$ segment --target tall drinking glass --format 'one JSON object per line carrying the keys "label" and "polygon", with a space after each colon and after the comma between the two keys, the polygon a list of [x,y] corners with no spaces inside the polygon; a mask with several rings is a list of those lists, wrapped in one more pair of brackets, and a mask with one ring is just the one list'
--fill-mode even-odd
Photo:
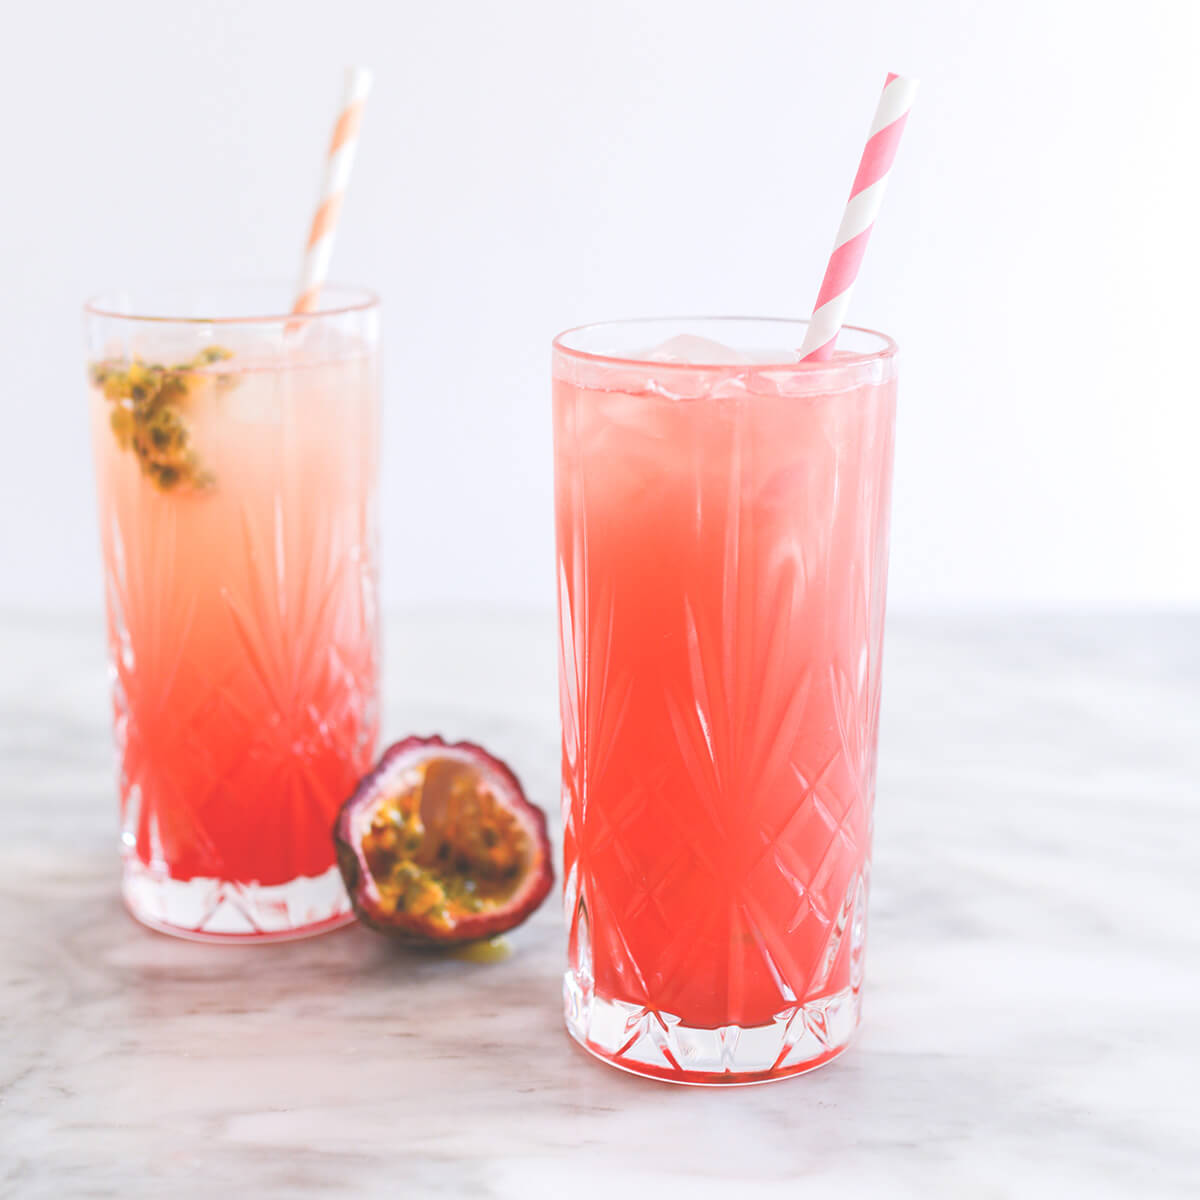
{"label": "tall drinking glass", "polygon": [[378,688],[375,504],[378,407],[378,302],[367,292],[326,287],[319,312],[289,316],[286,289],[234,288],[102,296],[87,305],[88,409],[93,438],[106,592],[115,738],[118,755],[124,900],[137,919],[163,931],[200,939],[251,941],[301,936],[341,924],[351,916],[334,858],[331,832],[335,811],[371,763],[377,734]]}
{"label": "tall drinking glass", "polygon": [[883,335],[846,327],[832,362],[799,364],[805,322],[722,318],[613,323],[568,331],[553,344],[554,420],[566,918],[570,935],[564,997],[569,1032],[594,1055],[633,1072],[687,1083],[736,1083],[773,1079],[817,1067],[844,1050],[858,1022],[862,982],[883,633],[896,383],[895,344]]}

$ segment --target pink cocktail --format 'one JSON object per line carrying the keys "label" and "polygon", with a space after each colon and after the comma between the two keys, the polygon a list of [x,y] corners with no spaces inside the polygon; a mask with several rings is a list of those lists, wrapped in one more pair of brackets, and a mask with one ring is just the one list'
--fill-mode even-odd
{"label": "pink cocktail", "polygon": [[317,313],[288,317],[289,296],[241,289],[205,297],[175,292],[143,303],[114,296],[88,306],[89,409],[96,463],[119,774],[124,897],[134,916],[160,929],[196,938],[258,940],[312,933],[351,919],[330,836],[334,815],[372,761],[378,723],[375,519],[378,401],[377,302],[367,293],[328,288]]}
{"label": "pink cocktail", "polygon": [[591,1052],[632,1071],[685,1082],[716,1083],[769,1079],[817,1067],[847,1046],[860,1011],[879,704],[895,399],[895,345],[882,335],[846,328],[830,363],[798,364],[804,322],[724,320],[631,322],[574,329],[554,343],[554,417],[568,966],[565,989],[568,1029]]}

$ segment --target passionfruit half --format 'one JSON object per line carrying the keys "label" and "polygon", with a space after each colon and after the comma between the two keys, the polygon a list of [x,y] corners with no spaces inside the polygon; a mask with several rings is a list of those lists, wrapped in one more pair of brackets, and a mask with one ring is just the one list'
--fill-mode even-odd
{"label": "passionfruit half", "polygon": [[333,831],[339,866],[354,908],[363,923],[401,940],[427,945],[456,945],[497,936],[519,925],[541,905],[554,883],[545,814],[526,797],[515,775],[503,762],[471,742],[448,744],[436,737],[411,737],[390,746],[339,812]]}

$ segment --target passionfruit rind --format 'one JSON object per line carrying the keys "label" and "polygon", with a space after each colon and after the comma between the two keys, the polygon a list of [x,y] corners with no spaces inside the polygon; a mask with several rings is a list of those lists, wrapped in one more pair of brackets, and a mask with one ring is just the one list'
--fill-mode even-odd
{"label": "passionfruit rind", "polygon": [[473,742],[446,743],[441,737],[412,736],[390,746],[340,811],[333,830],[339,865],[354,907],[363,923],[399,939],[426,945],[456,945],[493,937],[519,925],[541,905],[554,883],[545,813],[529,802],[512,770]]}

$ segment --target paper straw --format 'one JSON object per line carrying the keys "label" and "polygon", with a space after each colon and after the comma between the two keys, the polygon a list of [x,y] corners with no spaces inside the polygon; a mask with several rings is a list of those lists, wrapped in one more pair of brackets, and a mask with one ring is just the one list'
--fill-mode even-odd
{"label": "paper straw", "polygon": [[357,148],[359,128],[372,79],[371,72],[363,67],[347,68],[344,94],[327,154],[318,207],[314,215],[303,260],[293,313],[311,312],[316,306],[320,291],[327,277],[337,223]]}
{"label": "paper straw", "polygon": [[889,73],[881,96],[800,353],[802,361],[825,361],[832,356],[871,232],[879,212],[891,169],[917,88],[917,81]]}

